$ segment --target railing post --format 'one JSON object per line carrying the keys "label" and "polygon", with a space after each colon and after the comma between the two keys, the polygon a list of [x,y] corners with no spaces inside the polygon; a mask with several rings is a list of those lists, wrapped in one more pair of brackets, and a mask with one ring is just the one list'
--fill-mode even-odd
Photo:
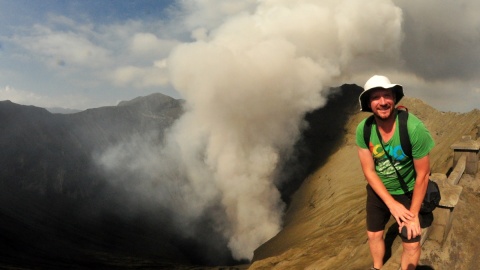
{"label": "railing post", "polygon": [[[442,245],[442,247],[450,231],[453,219],[454,209],[458,202],[462,191],[464,187],[449,183],[455,181],[448,181],[446,174],[435,173],[431,173],[430,179],[434,181],[438,184],[440,189],[441,195],[440,207],[436,208],[433,213],[434,216],[434,220],[431,227],[431,232],[429,238],[436,241]],[[461,175],[464,172],[462,171],[458,173]],[[465,163],[465,158],[463,158],[463,163]],[[456,171],[459,168],[455,168]]]}
{"label": "railing post", "polygon": [[477,174],[478,168],[479,155],[480,145],[480,141],[476,140],[473,140],[471,136],[462,136],[462,139],[453,144],[450,148],[454,150],[453,167],[455,167],[458,161],[464,153],[467,157],[465,173],[473,175]]}

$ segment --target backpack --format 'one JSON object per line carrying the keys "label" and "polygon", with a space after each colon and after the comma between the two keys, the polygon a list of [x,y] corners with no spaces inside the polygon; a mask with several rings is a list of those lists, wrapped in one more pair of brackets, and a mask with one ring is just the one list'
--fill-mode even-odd
{"label": "backpack", "polygon": [[[399,129],[401,146],[406,156],[412,158],[412,147],[408,133],[407,122],[409,113],[407,108],[403,106],[398,106],[395,112],[397,113],[399,120]],[[365,120],[364,130],[363,128],[364,139],[365,143],[368,147],[370,139],[371,131],[372,124],[374,120],[374,116],[372,115]]]}

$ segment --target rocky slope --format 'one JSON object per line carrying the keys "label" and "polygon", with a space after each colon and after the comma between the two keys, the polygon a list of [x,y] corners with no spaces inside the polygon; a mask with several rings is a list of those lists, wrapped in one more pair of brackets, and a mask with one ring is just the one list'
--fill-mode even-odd
{"label": "rocky slope", "polygon": [[[325,164],[318,166],[308,177],[294,195],[286,216],[283,230],[276,236],[255,251],[254,261],[250,269],[370,269],[370,258],[365,229],[365,182],[357,156],[355,142],[355,129],[358,123],[369,114],[356,111],[359,107],[353,106],[348,109],[349,117],[341,133],[334,134],[341,139],[341,144],[328,158]],[[424,248],[429,249],[422,258],[423,262],[437,269],[475,269],[469,267],[480,264],[478,256],[471,256],[478,253],[479,244],[475,242],[475,233],[471,230],[476,228],[480,217],[475,212],[480,207],[478,182],[472,181],[471,187],[467,185],[460,202],[451,234],[456,236],[448,240],[452,248],[443,249],[430,243]],[[431,153],[432,172],[447,173],[451,169],[453,154],[450,146],[464,135],[476,135],[477,127],[480,123],[480,111],[476,110],[463,114],[438,111],[419,100],[405,97],[400,103],[423,120],[436,142],[436,146]],[[346,109],[339,106],[332,115],[344,114]],[[469,224],[470,228],[465,229],[463,224]],[[469,257],[468,262],[463,262],[465,257]],[[318,126],[311,128],[323,128]]]}

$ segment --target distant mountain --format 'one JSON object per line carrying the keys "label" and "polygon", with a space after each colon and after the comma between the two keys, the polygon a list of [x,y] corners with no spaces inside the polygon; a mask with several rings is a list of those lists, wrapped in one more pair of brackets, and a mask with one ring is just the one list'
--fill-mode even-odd
{"label": "distant mountain", "polygon": [[80,112],[82,110],[72,109],[57,107],[52,107],[50,108],[46,108],[49,112],[53,113],[68,114]]}
{"label": "distant mountain", "polygon": [[0,102],[0,125],[2,129],[0,136],[0,178],[2,183],[7,183],[44,194],[68,194],[75,197],[85,195],[98,183],[98,176],[94,176],[96,172],[91,159],[93,150],[100,151],[136,133],[145,133],[152,130],[163,131],[173,123],[182,113],[181,100],[177,100],[161,94],[153,94],[148,96],[121,103],[117,106],[95,108],[72,114],[52,114],[45,109],[32,106],[23,106],[7,101]]}
{"label": "distant mountain", "polygon": [[97,108],[71,114],[53,114],[42,108],[15,104],[9,101],[0,101],[0,232],[0,268],[7,266],[38,269],[95,268],[108,268],[114,265],[131,266],[158,267],[170,262],[184,262],[188,260],[177,247],[170,244],[172,235],[166,230],[168,221],[155,219],[155,215],[147,211],[127,218],[119,214],[122,208],[121,191],[109,185],[92,158],[94,152],[100,151],[134,134],[142,134],[154,130],[159,133],[159,143],[164,130],[173,124],[182,114],[182,102],[159,93],[122,102],[117,106]]}

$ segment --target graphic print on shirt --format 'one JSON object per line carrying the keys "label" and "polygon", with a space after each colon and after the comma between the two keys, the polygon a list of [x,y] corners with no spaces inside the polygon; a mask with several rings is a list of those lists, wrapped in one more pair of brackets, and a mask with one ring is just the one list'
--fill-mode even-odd
{"label": "graphic print on shirt", "polygon": [[[383,175],[388,176],[395,176],[396,174],[395,168],[393,167],[386,154],[381,144],[374,145],[370,141],[369,147],[375,162],[375,166],[378,171]],[[396,168],[400,171],[402,169],[401,165],[401,161],[407,158],[400,145],[393,147],[389,145],[384,145],[385,149],[389,154],[392,158]]]}

